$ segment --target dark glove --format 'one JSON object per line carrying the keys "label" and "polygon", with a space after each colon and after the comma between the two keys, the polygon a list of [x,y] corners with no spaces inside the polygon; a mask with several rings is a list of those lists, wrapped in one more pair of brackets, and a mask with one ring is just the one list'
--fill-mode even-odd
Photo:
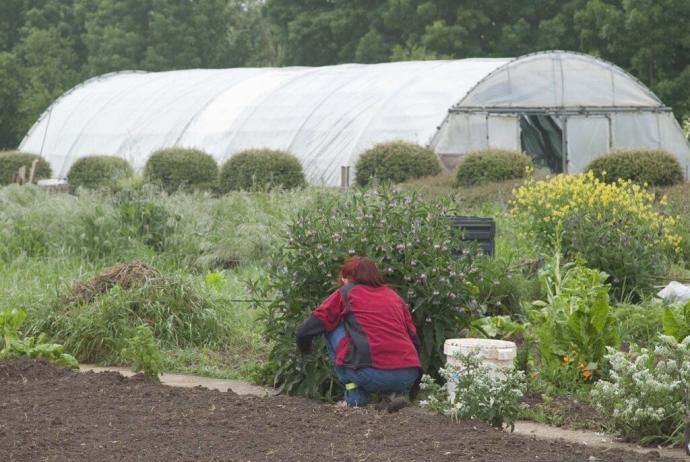
{"label": "dark glove", "polygon": [[297,337],[297,345],[299,352],[303,354],[310,353],[313,351],[313,338],[311,337]]}
{"label": "dark glove", "polygon": [[301,353],[308,353],[313,351],[313,338],[326,332],[323,324],[318,317],[312,315],[304,321],[296,330],[296,335],[297,347]]}

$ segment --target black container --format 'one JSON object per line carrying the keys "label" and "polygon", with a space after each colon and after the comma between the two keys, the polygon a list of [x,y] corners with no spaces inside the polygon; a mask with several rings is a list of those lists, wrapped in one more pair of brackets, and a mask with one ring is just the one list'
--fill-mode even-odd
{"label": "black container", "polygon": [[[489,217],[459,216],[448,217],[453,227],[458,230],[458,235],[462,243],[477,242],[479,249],[484,255],[493,256],[495,252],[495,245],[496,225],[494,219]],[[458,253],[462,251],[461,248]]]}

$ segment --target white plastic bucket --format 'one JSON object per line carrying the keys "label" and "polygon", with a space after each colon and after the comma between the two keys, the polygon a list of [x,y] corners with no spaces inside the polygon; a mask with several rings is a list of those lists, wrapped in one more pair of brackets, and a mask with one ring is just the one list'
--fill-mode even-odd
{"label": "white plastic bucket", "polygon": [[[447,366],[459,369],[462,368],[462,362],[456,355],[467,355],[471,353],[476,352],[484,365],[488,366],[490,374],[495,375],[501,375],[512,370],[514,366],[514,361],[517,351],[516,343],[508,341],[490,339],[468,338],[457,338],[455,339],[447,339],[444,344],[444,353],[446,357]],[[446,384],[450,400],[454,401],[457,381],[452,378]]]}

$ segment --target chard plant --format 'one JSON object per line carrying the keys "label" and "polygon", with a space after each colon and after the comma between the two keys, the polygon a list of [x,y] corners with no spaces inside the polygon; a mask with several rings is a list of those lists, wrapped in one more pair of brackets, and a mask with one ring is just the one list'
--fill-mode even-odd
{"label": "chard plant", "polygon": [[434,374],[443,364],[443,342],[468,326],[473,318],[483,314],[476,300],[478,272],[472,252],[466,249],[455,256],[460,240],[455,236],[446,216],[458,212],[452,204],[440,202],[426,202],[386,188],[337,194],[325,193],[318,196],[312,205],[301,210],[289,225],[284,246],[278,250],[269,267],[265,280],[251,286],[257,301],[275,299],[262,307],[267,336],[273,343],[268,369],[274,370],[273,383],[284,391],[314,397],[330,399],[341,391],[320,339],[313,355],[300,355],[295,346],[294,330],[324,298],[337,288],[336,277],[341,264],[352,255],[367,256],[375,261],[387,281],[403,298],[409,306],[422,343],[421,359],[424,369]]}
{"label": "chard plant", "polygon": [[672,337],[679,341],[690,335],[690,302],[680,306],[673,306],[665,307],[664,310],[662,319],[664,335],[665,334]]}
{"label": "chard plant", "polygon": [[25,311],[20,309],[9,309],[5,308],[0,314],[0,333],[2,333],[2,344],[0,344],[0,359],[6,359],[23,357],[38,358],[45,359],[49,361],[66,367],[77,368],[79,367],[77,360],[71,355],[64,353],[64,348],[61,344],[47,343],[45,334],[41,334],[37,336],[21,336],[20,329],[26,317]]}
{"label": "chard plant", "polygon": [[602,361],[608,347],[619,347],[620,341],[617,322],[609,304],[609,285],[605,282],[609,276],[601,271],[587,268],[579,264],[569,263],[561,268],[558,254],[552,270],[543,272],[541,276],[547,295],[547,301],[533,302],[537,308],[532,314],[538,340],[538,347],[542,362],[542,375],[545,379],[563,390],[575,390],[584,382],[592,382],[601,375]]}

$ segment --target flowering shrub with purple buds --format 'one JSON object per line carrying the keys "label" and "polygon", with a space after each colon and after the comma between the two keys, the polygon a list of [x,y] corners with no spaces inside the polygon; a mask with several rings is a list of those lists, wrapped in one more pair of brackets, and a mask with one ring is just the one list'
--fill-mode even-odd
{"label": "flowering shrub with purple buds", "polygon": [[473,252],[467,249],[454,257],[453,252],[461,241],[454,233],[446,216],[459,214],[452,204],[440,202],[426,202],[389,189],[375,190],[338,194],[324,193],[310,206],[299,212],[287,231],[285,246],[274,256],[266,280],[254,285],[256,299],[276,299],[262,306],[267,336],[273,343],[269,361],[275,371],[274,384],[287,392],[329,399],[339,394],[341,390],[326,356],[321,338],[316,344],[314,354],[301,356],[296,350],[294,330],[324,298],[337,288],[336,277],[341,264],[351,255],[367,256],[375,261],[386,280],[408,303],[423,346],[421,360],[426,371],[433,374],[443,365],[442,345],[445,339],[454,336],[474,318],[483,315],[476,300],[478,272]]}

